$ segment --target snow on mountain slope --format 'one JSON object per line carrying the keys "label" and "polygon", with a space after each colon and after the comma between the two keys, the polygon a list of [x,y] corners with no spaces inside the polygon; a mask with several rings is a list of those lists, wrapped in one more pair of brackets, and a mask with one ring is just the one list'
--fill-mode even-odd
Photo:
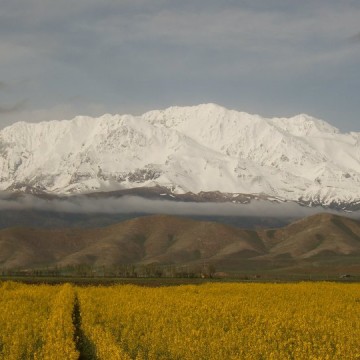
{"label": "snow on mountain slope", "polygon": [[98,118],[79,116],[71,120],[36,123],[17,123],[0,131],[0,190],[25,190],[30,188],[52,193],[63,194],[111,190],[160,185],[168,188],[175,193],[217,191],[229,193],[260,194],[281,199],[328,205],[332,203],[351,203],[360,201],[360,133],[341,134],[338,130],[325,122],[303,114],[290,118],[278,118],[268,119],[258,116],[226,109],[213,103],[189,107],[171,107],[165,110],[151,111],[139,116],[107,114]]}

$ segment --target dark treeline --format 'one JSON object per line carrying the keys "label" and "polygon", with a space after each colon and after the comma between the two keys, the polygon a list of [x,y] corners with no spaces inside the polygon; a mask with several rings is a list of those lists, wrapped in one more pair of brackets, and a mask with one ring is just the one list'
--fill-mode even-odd
{"label": "dark treeline", "polygon": [[141,265],[127,264],[108,266],[98,266],[85,264],[71,265],[60,267],[46,267],[26,269],[0,269],[1,276],[18,276],[41,277],[99,277],[140,278],[159,278],[163,277],[170,278],[212,278],[215,274],[215,269],[214,264],[204,263],[200,265],[167,265],[151,264]]}

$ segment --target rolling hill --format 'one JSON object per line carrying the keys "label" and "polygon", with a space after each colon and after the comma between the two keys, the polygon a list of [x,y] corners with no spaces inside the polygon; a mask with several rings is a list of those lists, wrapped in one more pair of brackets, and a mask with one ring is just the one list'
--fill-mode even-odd
{"label": "rolling hill", "polygon": [[360,221],[329,214],[318,214],[292,223],[281,228],[255,230],[243,229],[214,222],[198,221],[182,217],[163,215],[150,215],[127,220],[107,227],[78,229],[71,228],[47,229],[15,227],[0,230],[0,268],[27,268],[89,264],[95,266],[107,266],[125,264],[154,264],[197,265],[205,261],[214,265],[221,270],[249,270],[258,271],[273,269],[304,269],[308,267],[334,269],[357,268],[360,272]]}

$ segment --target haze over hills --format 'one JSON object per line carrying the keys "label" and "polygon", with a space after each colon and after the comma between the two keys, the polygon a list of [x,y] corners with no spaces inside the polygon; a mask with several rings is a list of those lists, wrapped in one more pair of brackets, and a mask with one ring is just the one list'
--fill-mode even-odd
{"label": "haze over hills", "polygon": [[71,120],[36,123],[17,123],[0,131],[0,190],[30,192],[41,194],[67,195],[100,192],[125,192],[131,189],[158,189],[158,197],[165,196],[169,199],[197,201],[217,201],[248,202],[254,199],[266,199],[274,201],[292,201],[307,205],[318,205],[340,209],[355,210],[360,208],[360,133],[341,134],[338,130],[325,122],[304,114],[289,118],[267,118],[226,109],[213,103],[190,107],[176,107],[148,112],[140,116],[124,115],[105,115],[98,118],[79,116]]}
{"label": "haze over hills", "polygon": [[62,266],[78,264],[89,264],[95,266],[107,266],[123,264],[181,264],[194,265],[201,264],[205,261],[215,265],[218,270],[235,270],[240,271],[274,269],[287,269],[291,271],[312,267],[320,271],[347,271],[344,269],[360,270],[360,221],[328,214],[319,214],[298,221],[282,228],[275,229],[247,230],[212,222],[197,221],[186,218],[163,215],[146,216],[125,221],[108,227],[87,229],[71,229],[67,228],[57,229],[11,228],[0,230],[0,268],[22,268],[48,266]]}

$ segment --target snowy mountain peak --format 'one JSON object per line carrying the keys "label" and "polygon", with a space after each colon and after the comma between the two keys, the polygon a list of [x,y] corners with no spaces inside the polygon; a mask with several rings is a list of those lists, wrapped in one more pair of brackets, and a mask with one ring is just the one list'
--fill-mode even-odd
{"label": "snowy mountain peak", "polygon": [[341,134],[339,130],[322,120],[303,114],[288,118],[268,118],[228,109],[215,104],[203,104],[198,106],[178,107],[150,111],[140,116],[106,114],[97,118],[78,116],[71,120],[53,121],[38,123],[17,123],[0,131],[0,190],[23,190],[31,188],[51,193],[75,193],[158,186],[167,188],[174,193],[196,193],[214,191],[231,194],[257,194],[278,199],[298,201],[309,204],[360,203],[360,133]]}
{"label": "snowy mountain peak", "polygon": [[326,134],[335,134],[339,133],[339,129],[332,126],[326,122],[315,118],[306,114],[301,114],[288,118],[274,118],[270,120],[274,125],[279,127],[288,132],[296,136],[314,136]]}

